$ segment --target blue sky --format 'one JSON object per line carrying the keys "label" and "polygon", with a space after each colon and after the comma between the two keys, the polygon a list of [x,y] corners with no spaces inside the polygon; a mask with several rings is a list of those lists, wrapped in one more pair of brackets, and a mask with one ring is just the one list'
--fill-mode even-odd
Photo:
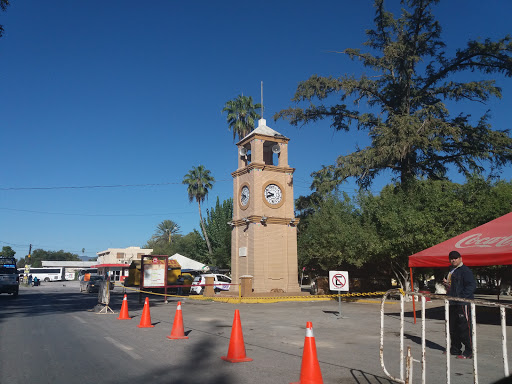
{"label": "blue sky", "polygon": [[[225,102],[242,93],[260,101],[260,81],[264,82],[264,102],[267,125],[290,138],[289,162],[295,169],[295,197],[309,193],[312,172],[335,161],[336,157],[368,144],[366,132],[335,133],[326,122],[296,129],[283,121],[273,122],[274,113],[289,106],[298,83],[313,74],[338,76],[345,73],[362,74],[362,67],[335,51],[360,47],[365,40],[364,29],[373,28],[373,1],[196,1],[153,0],[149,2],[131,1],[12,0],[9,8],[0,15],[6,33],[0,40],[0,238],[0,246],[10,245],[21,258],[28,253],[29,244],[47,250],[64,250],[92,257],[110,247],[142,246],[150,238],[161,221],[171,219],[179,223],[184,235],[198,226],[197,204],[189,202],[182,179],[192,166],[203,164],[217,180],[205,208],[232,196],[232,173],[237,167],[237,152],[222,109]],[[462,1],[445,1],[435,8],[449,52],[473,38],[498,38],[510,33],[511,1]],[[503,99],[490,101],[487,105],[463,105],[453,109],[473,113],[476,118],[487,109],[491,109],[493,127],[501,129],[510,128],[509,112],[512,99],[512,80],[496,76],[503,89]],[[130,185],[135,184],[160,184],[130,187],[23,189],[32,188]],[[377,192],[392,179],[384,174],[371,189]],[[342,188],[352,194],[356,185],[351,181]],[[509,181],[512,173],[507,168],[502,177]],[[472,74],[471,79],[481,79],[480,74]],[[387,1],[396,9],[397,1]]]}

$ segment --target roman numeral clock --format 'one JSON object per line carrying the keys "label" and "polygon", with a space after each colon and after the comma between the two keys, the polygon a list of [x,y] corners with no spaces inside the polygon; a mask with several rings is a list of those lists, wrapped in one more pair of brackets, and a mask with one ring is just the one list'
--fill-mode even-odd
{"label": "roman numeral clock", "polygon": [[[297,220],[294,215],[293,178],[294,169],[288,166],[288,145],[289,139],[267,126],[265,119],[260,119],[257,128],[237,143],[238,169],[232,173],[234,204],[232,227],[232,239],[231,270],[233,283],[240,283],[240,276],[253,276],[253,292],[300,292],[298,281],[297,250]],[[238,286],[232,285],[232,290],[237,292]]]}

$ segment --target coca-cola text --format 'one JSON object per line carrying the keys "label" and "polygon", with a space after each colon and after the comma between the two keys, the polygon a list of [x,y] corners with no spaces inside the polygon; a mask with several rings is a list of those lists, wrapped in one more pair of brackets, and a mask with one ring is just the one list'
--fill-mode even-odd
{"label": "coca-cola text", "polygon": [[488,247],[508,247],[512,246],[512,235],[508,236],[498,237],[481,237],[484,235],[480,233],[476,233],[466,237],[458,241],[455,245],[456,248],[470,248],[477,247],[481,248]]}

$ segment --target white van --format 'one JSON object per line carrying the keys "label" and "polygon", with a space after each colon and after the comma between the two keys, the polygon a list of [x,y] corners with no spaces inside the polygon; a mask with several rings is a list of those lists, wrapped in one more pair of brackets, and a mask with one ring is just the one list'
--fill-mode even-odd
{"label": "white van", "polygon": [[231,278],[227,276],[219,274],[208,274],[206,275],[200,275],[195,277],[192,283],[192,286],[189,293],[196,294],[203,294],[206,281],[205,276],[214,276],[214,288],[215,292],[224,291],[230,290]]}

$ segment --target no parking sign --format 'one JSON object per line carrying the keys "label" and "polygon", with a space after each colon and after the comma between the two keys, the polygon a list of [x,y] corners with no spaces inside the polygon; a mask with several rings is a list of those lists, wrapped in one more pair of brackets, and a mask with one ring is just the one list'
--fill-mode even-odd
{"label": "no parking sign", "polygon": [[335,291],[349,291],[349,279],[348,272],[346,271],[329,271],[329,278],[330,290]]}

